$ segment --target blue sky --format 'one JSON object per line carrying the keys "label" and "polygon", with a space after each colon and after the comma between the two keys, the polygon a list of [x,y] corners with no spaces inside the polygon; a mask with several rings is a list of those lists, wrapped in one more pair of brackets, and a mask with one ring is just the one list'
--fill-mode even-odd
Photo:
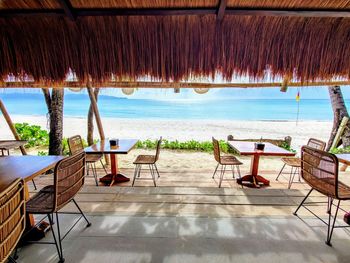
{"label": "blue sky", "polygon": [[[175,94],[172,89],[155,89],[145,88],[136,90],[133,95],[127,96],[122,93],[120,89],[106,88],[101,91],[101,94],[106,95],[120,97],[126,97],[130,99],[148,99],[171,100],[192,100],[215,99],[229,98],[242,99],[294,99],[299,89],[295,88],[289,88],[286,93],[280,92],[279,88],[263,88],[235,89],[231,88],[225,89],[212,89],[206,94],[201,95],[197,94],[191,89],[181,89],[181,93]],[[300,90],[300,95],[301,99],[329,99],[328,91],[327,87],[302,87]],[[27,89],[22,88],[18,89],[0,89],[0,93],[41,93],[41,89]],[[345,99],[350,99],[350,86],[344,86],[342,90]],[[66,92],[69,93],[68,89]]]}

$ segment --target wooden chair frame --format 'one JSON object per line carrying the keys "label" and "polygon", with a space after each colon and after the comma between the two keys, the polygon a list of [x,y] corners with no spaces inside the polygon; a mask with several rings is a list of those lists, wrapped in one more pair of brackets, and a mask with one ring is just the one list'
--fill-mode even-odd
{"label": "wooden chair frame", "polygon": [[[281,169],[275,180],[278,181],[279,177],[283,174],[285,174],[283,172],[287,165],[291,167],[290,173],[289,171],[288,189],[290,189],[294,181],[295,176],[298,175],[298,181],[301,182],[300,170],[301,164],[301,159],[298,157],[286,157],[288,158],[284,158],[280,159],[284,162],[284,164]],[[310,138],[308,141],[307,145],[313,148],[321,150],[324,150],[326,146],[326,142],[314,138]]]}
{"label": "wooden chair frame", "polygon": [[221,165],[220,174],[219,184],[219,188],[221,188],[222,183],[226,169],[227,165],[231,166],[231,168],[233,179],[235,178],[235,174],[234,167],[236,167],[239,178],[241,178],[241,175],[239,165],[242,165],[240,164],[224,164],[222,161],[221,151],[219,142],[213,136],[212,139],[214,153],[214,157],[215,159],[218,163],[216,167],[212,176],[212,179],[214,179],[220,165]]}
{"label": "wooden chair frame", "polygon": [[23,233],[26,226],[25,223],[25,201],[24,184],[23,180],[17,179],[3,191],[0,195],[0,262],[3,263],[7,260],[10,262],[15,262],[15,257],[11,257],[11,255],[15,250],[16,246],[20,239]]}
{"label": "wooden chair frame", "polygon": [[[71,137],[68,139],[68,144],[70,152],[71,156],[72,155],[79,152],[84,151],[84,149],[82,139],[80,135],[76,135]],[[96,186],[98,186],[98,176],[97,172],[96,163],[97,161],[89,161],[87,156],[86,165],[86,174],[88,177],[89,173],[90,169],[91,169],[93,177],[94,177]],[[99,161],[106,174],[108,174],[108,173],[104,164],[102,161],[102,155],[101,157],[98,161]]]}
{"label": "wooden chair frame", "polygon": [[156,175],[157,173],[159,179],[160,177],[160,176],[156,163],[157,162],[159,158],[162,140],[162,138],[161,136],[157,143],[156,152],[157,153],[153,156],[151,156],[155,158],[152,161],[148,162],[143,162],[138,163],[137,160],[139,158],[143,156],[144,155],[139,155],[136,159],[134,163],[136,165],[135,168],[132,184],[132,186],[134,186],[136,178],[140,178],[141,175],[142,165],[148,165],[149,170],[153,181],[154,186],[156,187]]}
{"label": "wooden chair frame", "polygon": [[[51,208],[45,210],[45,213],[39,209],[28,208],[27,211],[33,214],[45,214],[48,218],[54,241],[52,242],[43,242],[37,241],[28,243],[55,244],[59,258],[59,262],[61,263],[65,261],[63,255],[62,242],[67,235],[83,217],[87,223],[87,227],[91,226],[91,224],[75,200],[74,197],[82,187],[84,183],[85,167],[85,154],[83,151],[59,161],[56,165],[54,171],[54,185],[45,187],[38,192],[33,198],[29,200],[27,204],[30,208],[31,200],[35,200],[36,196],[43,195],[53,195],[53,203]],[[65,214],[59,211],[68,203],[73,202],[79,212],[75,213],[70,212],[67,214],[80,214],[80,216],[67,232],[62,236],[61,234],[58,214]],[[54,223],[53,218],[55,213],[56,218],[57,236],[53,227]],[[35,227],[37,227],[46,217],[45,217],[37,223]]]}
{"label": "wooden chair frame", "polygon": [[[301,174],[303,178],[311,187],[310,191],[309,191],[297,208],[294,213],[296,216],[299,209],[303,207],[320,220],[327,225],[327,237],[325,242],[328,246],[332,246],[331,241],[334,228],[345,228],[350,226],[344,225],[335,225],[339,209],[346,212],[346,211],[339,207],[342,200],[350,200],[350,188],[338,180],[338,169],[339,163],[337,157],[333,154],[307,146],[302,146],[301,169]],[[307,205],[312,204],[316,202],[305,202],[313,191],[314,190],[328,197],[327,203],[328,223],[310,209]],[[320,165],[321,162],[326,163],[329,167],[324,168]],[[332,209],[335,205],[335,209],[334,216]],[[334,200],[338,200],[337,204],[334,204]],[[342,195],[339,190],[341,186]],[[326,173],[326,177],[322,175]]]}

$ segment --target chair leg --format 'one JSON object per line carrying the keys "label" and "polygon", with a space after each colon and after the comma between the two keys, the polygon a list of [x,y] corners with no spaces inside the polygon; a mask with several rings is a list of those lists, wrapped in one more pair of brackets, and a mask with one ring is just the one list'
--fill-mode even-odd
{"label": "chair leg", "polygon": [[303,204],[309,196],[314,189],[312,187],[311,189],[308,193],[304,198],[301,203],[300,203],[298,207],[293,214],[296,216],[298,211]]}
{"label": "chair leg", "polygon": [[233,180],[235,178],[234,167],[234,165],[231,165],[232,174],[233,176]]}
{"label": "chair leg", "polygon": [[221,188],[221,186],[224,175],[226,169],[226,165],[222,165],[222,167],[220,177],[219,188]]}
{"label": "chair leg", "polygon": [[137,164],[136,163],[134,174],[132,185],[133,188],[135,181],[135,180],[138,174],[139,166],[141,165]]}
{"label": "chair leg", "polygon": [[158,176],[159,179],[160,177],[160,175],[157,167],[155,163],[154,162],[154,166]]}
{"label": "chair leg", "polygon": [[85,227],[90,227],[91,225],[91,223],[87,218],[79,206],[75,200],[76,199],[72,199],[73,202],[79,211],[80,213],[83,217],[87,223],[87,226]]}
{"label": "chair leg", "polygon": [[284,164],[279,173],[275,180],[278,181],[279,176],[283,173],[282,172],[284,169],[286,165],[287,164]]}
{"label": "chair leg", "polygon": [[37,187],[35,183],[34,179],[32,179],[32,182],[35,190],[37,190]]}
{"label": "chair leg", "polygon": [[[50,226],[54,240],[58,254],[59,258],[59,262],[61,263],[65,261],[65,259],[63,257],[59,248],[58,241],[55,234],[53,227],[53,219],[50,214],[47,214],[48,216]],[[58,221],[57,224],[58,226]]]}
{"label": "chair leg", "polygon": [[333,222],[331,227],[331,218],[332,216],[330,212],[329,215],[328,226],[327,235],[327,239],[325,243],[329,246],[332,246],[331,241],[332,236],[338,212],[341,200],[338,200],[338,202],[334,217]]}
{"label": "chair leg", "polygon": [[142,165],[140,164],[139,163],[139,168],[138,172],[137,177],[140,178],[141,174]]}
{"label": "chair leg", "polygon": [[212,179],[214,179],[214,177],[220,164],[218,163],[213,174]]}
{"label": "chair leg", "polygon": [[11,256],[8,258],[8,262],[12,263],[16,263],[16,260],[12,257]]}
{"label": "chair leg", "polygon": [[333,203],[333,199],[334,198],[328,197],[328,202],[327,213],[330,214],[331,214],[331,210]]}
{"label": "chair leg", "polygon": [[153,171],[153,166],[151,165],[149,165],[149,167],[153,181],[155,187],[156,187],[155,174],[154,169]]}
{"label": "chair leg", "polygon": [[[236,165],[236,167],[238,174],[238,175],[241,180],[241,175],[239,165]],[[243,188],[243,185],[242,186]]]}
{"label": "chair leg", "polygon": [[289,180],[288,189],[290,189],[295,177],[295,175],[297,171],[297,167],[294,168],[294,174],[293,171],[293,167],[291,167],[291,171]]}
{"label": "chair leg", "polygon": [[108,172],[103,162],[102,163],[102,159],[100,159],[100,162],[106,174],[108,174]]}
{"label": "chair leg", "polygon": [[94,162],[92,165],[92,168],[95,180],[96,186],[98,186],[98,179],[96,165]]}
{"label": "chair leg", "polygon": [[[63,259],[63,261],[64,263],[63,254],[62,243],[61,239],[60,226],[59,221],[58,214],[56,211],[56,222],[57,226],[58,238],[59,247],[61,252],[61,259]],[[60,261],[62,262],[61,260]]]}
{"label": "chair leg", "polygon": [[86,176],[88,176],[89,175],[90,165],[89,163],[86,163]]}

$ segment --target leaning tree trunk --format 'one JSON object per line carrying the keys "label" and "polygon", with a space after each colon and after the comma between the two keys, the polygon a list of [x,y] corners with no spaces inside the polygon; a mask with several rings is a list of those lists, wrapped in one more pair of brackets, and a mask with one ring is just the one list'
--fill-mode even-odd
{"label": "leaning tree trunk", "polygon": [[[93,138],[93,134],[94,126],[93,122],[94,114],[93,108],[90,102],[89,112],[88,113],[87,132],[87,139],[88,145],[92,145],[94,143]],[[94,95],[96,99],[96,103],[98,99],[99,89],[99,88],[95,88],[94,91]]]}
{"label": "leaning tree trunk", "polygon": [[[327,150],[329,151],[335,138],[337,131],[342,120],[344,116],[349,118],[349,116],[343,97],[341,90],[339,86],[330,86],[328,88],[331,101],[332,109],[333,109],[334,117],[333,126],[330,138],[328,142]],[[343,146],[345,147],[350,145],[350,124],[348,121],[348,123],[341,138]]]}
{"label": "leaning tree trunk", "polygon": [[49,155],[62,155],[62,149],[63,127],[63,113],[64,89],[57,89],[53,88],[51,94],[48,89],[42,89],[44,94],[46,103],[47,105],[50,123],[49,142]]}

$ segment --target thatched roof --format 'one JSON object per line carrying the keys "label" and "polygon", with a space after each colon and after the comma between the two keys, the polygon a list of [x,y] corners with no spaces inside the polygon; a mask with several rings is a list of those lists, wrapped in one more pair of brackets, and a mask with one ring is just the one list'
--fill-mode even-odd
{"label": "thatched roof", "polygon": [[[93,82],[102,84],[110,81],[112,76],[117,79],[135,79],[146,76],[162,81],[176,81],[192,79],[198,77],[213,77],[220,73],[226,81],[230,81],[234,75],[247,75],[255,79],[263,79],[267,71],[274,77],[292,76],[300,81],[309,81],[318,79],[327,80],[339,77],[350,79],[350,18],[342,17],[329,17],[333,13],[349,12],[350,1],[338,0],[318,1],[314,0],[306,1],[299,0],[263,1],[227,0],[226,15],[218,21],[216,11],[220,4],[219,0],[173,1],[159,0],[146,1],[136,0],[99,0],[70,0],[68,7],[72,12],[73,20],[66,16],[63,0],[25,1],[14,1],[6,0],[0,2],[0,74],[3,78],[11,73],[20,75],[25,73],[31,76],[38,82],[60,82],[64,80],[68,71],[72,69],[83,84],[90,78]],[[112,10],[120,14],[120,7],[127,10],[149,8],[174,9],[193,8],[204,13],[195,15],[115,15],[101,16],[88,14],[87,10]],[[311,10],[315,15],[282,15],[274,16],[272,11],[282,13],[286,9],[297,12]],[[269,11],[268,15],[243,15],[256,13],[256,9]],[[22,15],[41,11],[50,15]],[[328,11],[328,17],[318,15],[321,10]],[[243,10],[238,16],[233,14],[238,10]]]}

